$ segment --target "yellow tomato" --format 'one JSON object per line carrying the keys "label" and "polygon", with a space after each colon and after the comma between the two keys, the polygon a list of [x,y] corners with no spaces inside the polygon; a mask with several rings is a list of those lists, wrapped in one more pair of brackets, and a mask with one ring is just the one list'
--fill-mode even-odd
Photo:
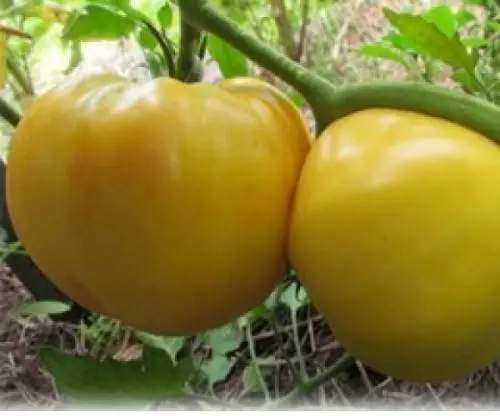
{"label": "yellow tomato", "polygon": [[18,127],[9,150],[6,187],[8,208],[19,239],[41,270],[64,292],[90,310],[120,319],[123,323],[146,331],[170,335],[188,334],[220,326],[263,302],[285,271],[288,222],[296,181],[311,140],[300,112],[279,92],[265,83],[249,79],[233,79],[218,86],[203,84],[185,84],[172,79],[158,79],[138,86],[116,75],[106,74],[69,81],[33,101]]}
{"label": "yellow tomato", "polygon": [[323,132],[307,157],[298,186],[292,217],[289,246],[291,260],[312,300],[325,317],[338,339],[350,353],[368,366],[388,375],[417,382],[434,382],[465,376],[496,359],[500,353],[500,148],[480,134],[448,121],[409,111],[374,108],[353,113],[334,122]]}

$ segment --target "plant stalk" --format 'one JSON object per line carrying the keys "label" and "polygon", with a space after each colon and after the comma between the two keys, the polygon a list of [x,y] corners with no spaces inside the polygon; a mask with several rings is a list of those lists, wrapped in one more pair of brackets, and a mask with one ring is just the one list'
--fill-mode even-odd
{"label": "plant stalk", "polygon": [[169,76],[174,76],[175,72],[175,62],[174,60],[175,52],[171,44],[167,41],[156,27],[149,21],[144,19],[142,22],[147,28],[149,31],[155,38],[159,44],[166,61],[167,69]]}
{"label": "plant stalk", "polygon": [[322,373],[309,379],[304,383],[299,385],[287,395],[264,406],[265,410],[277,409],[290,404],[295,400],[313,391],[327,381],[332,379],[350,367],[356,360],[347,353],[346,353],[336,361]]}
{"label": "plant stalk", "polygon": [[200,48],[202,40],[202,32],[197,27],[190,24],[181,13],[180,34],[181,34],[180,43],[180,48],[177,63],[176,78],[183,81],[198,82],[202,75],[197,73],[199,64],[198,57],[200,52]]}
{"label": "plant stalk", "polygon": [[21,115],[16,111],[12,105],[7,102],[4,98],[0,96],[0,117],[2,118],[9,123],[12,127],[16,127],[21,119]]}
{"label": "plant stalk", "polygon": [[200,30],[209,32],[220,38],[241,52],[259,65],[269,70],[299,92],[311,106],[319,127],[326,127],[331,121],[330,112],[324,98],[335,93],[335,87],[327,80],[309,71],[298,63],[276,51],[271,47],[241,28],[237,23],[228,18],[216,9],[210,6],[206,0],[179,0],[178,3],[184,19]]}
{"label": "plant stalk", "polygon": [[441,118],[474,130],[494,141],[500,142],[500,123],[496,123],[500,116],[500,108],[483,99],[447,88],[420,82],[394,82],[380,81],[340,88],[336,88],[333,84],[273,49],[244,30],[236,23],[208,4],[207,0],[178,0],[178,4],[185,20],[199,29],[214,34],[261,66],[269,70],[299,92],[309,104],[316,119],[316,133],[320,134],[334,121],[353,112],[377,107],[411,111]]}
{"label": "plant stalk", "polygon": [[26,95],[34,96],[35,92],[30,80],[27,74],[23,73],[23,72],[17,63],[15,59],[9,50],[6,59],[6,65],[8,70],[12,76],[18,83],[22,88]]}

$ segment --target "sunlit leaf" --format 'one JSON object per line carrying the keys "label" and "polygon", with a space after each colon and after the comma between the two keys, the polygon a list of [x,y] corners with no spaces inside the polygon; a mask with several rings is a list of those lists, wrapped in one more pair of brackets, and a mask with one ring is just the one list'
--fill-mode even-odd
{"label": "sunlit leaf", "polygon": [[432,23],[427,21],[421,16],[413,15],[406,13],[397,13],[384,7],[384,13],[388,20],[400,31],[402,35],[410,39],[422,49],[427,56],[437,59],[455,68],[465,68],[468,72],[473,73],[475,65],[474,58],[468,52],[466,48],[461,42],[457,34],[450,39],[444,34]]}
{"label": "sunlit leaf", "polygon": [[488,46],[489,42],[488,40],[480,37],[468,37],[462,39],[462,43],[467,47],[470,47],[475,48]]}
{"label": "sunlit leaf", "polygon": [[387,59],[398,63],[408,70],[410,69],[409,65],[403,57],[397,51],[392,48],[387,46],[382,43],[372,43],[363,45],[359,50],[360,53],[366,56]]}
{"label": "sunlit leaf", "polygon": [[441,32],[449,38],[451,38],[455,35],[458,25],[458,23],[454,12],[449,6],[441,4],[433,7],[428,10],[424,15],[425,20],[429,22],[434,24]]}
{"label": "sunlit leaf", "polygon": [[249,75],[249,70],[247,58],[238,51],[216,36],[209,35],[208,42],[208,50],[211,56],[216,60],[223,75],[226,78]]}
{"label": "sunlit leaf", "polygon": [[102,40],[112,40],[129,35],[136,27],[136,23],[126,16],[111,8],[96,4],[88,4],[72,14],[65,27],[63,33],[63,38],[67,40],[83,41]]}
{"label": "sunlit leaf", "polygon": [[157,17],[160,24],[166,29],[170,27],[172,25],[173,21],[173,10],[171,5],[167,0],[164,5],[160,8],[157,14]]}
{"label": "sunlit leaf", "polygon": [[476,18],[475,17],[472,13],[465,9],[461,9],[456,13],[456,17],[457,25],[460,27],[474,20]]}

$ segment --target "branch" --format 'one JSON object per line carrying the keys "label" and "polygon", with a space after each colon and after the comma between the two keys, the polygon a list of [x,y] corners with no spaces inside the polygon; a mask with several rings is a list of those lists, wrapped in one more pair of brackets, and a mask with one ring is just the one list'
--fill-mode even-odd
{"label": "branch", "polygon": [[205,0],[178,0],[178,5],[181,10],[184,19],[200,30],[209,32],[220,38],[262,67],[269,70],[304,96],[313,109],[317,121],[323,127],[330,123],[330,112],[324,101],[337,90],[328,80],[309,71],[303,66],[283,55],[248,32],[244,30],[236,23],[214,8]]}
{"label": "branch", "polygon": [[322,373],[314,377],[299,385],[287,395],[263,407],[266,409],[281,408],[285,405],[291,404],[295,400],[313,391],[327,381],[332,379],[350,367],[356,360],[348,354],[346,353],[336,361]]}
{"label": "branch", "polygon": [[296,62],[300,62],[304,54],[307,38],[307,34],[309,25],[310,1],[308,0],[302,0],[301,5],[301,25],[298,45],[297,49]]}
{"label": "branch", "polygon": [[34,96],[35,92],[30,80],[26,74],[25,75],[8,49],[7,51],[8,53],[6,59],[6,65],[8,70],[13,77],[18,83],[21,87],[26,95]]}
{"label": "branch", "polygon": [[0,95],[0,117],[2,118],[9,123],[12,127],[16,127],[21,119],[21,115],[2,97]]}
{"label": "branch", "polygon": [[184,81],[190,80],[191,81],[197,81],[200,77],[196,75],[193,79],[193,75],[197,70],[196,66],[200,64],[197,60],[199,54],[202,37],[201,31],[182,17],[181,18],[181,31],[180,48],[177,63],[177,69],[175,75],[177,79]]}
{"label": "branch", "polygon": [[165,58],[168,72],[169,76],[173,76],[175,73],[175,64],[174,60],[175,52],[172,46],[163,36],[160,32],[152,23],[145,19],[141,19],[142,22],[159,43],[160,47]]}
{"label": "branch", "polygon": [[294,38],[294,34],[292,25],[290,21],[284,0],[271,0],[271,5],[275,22],[279,33],[280,41],[284,49],[287,56],[295,61],[297,52]]}
{"label": "branch", "polygon": [[5,34],[19,37],[32,40],[32,36],[18,29],[2,24],[0,24],[0,32]]}

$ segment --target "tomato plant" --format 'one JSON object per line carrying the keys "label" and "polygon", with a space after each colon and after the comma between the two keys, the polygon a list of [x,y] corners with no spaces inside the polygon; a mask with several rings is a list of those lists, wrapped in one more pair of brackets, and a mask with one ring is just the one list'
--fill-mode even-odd
{"label": "tomato plant", "polygon": [[[332,10],[331,2],[311,1],[80,0],[69,2],[5,2],[0,13],[0,73],[3,84],[0,111],[13,138],[7,154],[7,200],[14,227],[4,211],[3,255],[6,261],[32,260],[47,274],[36,281],[48,282],[34,302],[12,311],[17,316],[49,315],[65,319],[74,300],[91,310],[79,330],[91,347],[86,357],[71,356],[55,348],[42,348],[39,356],[65,400],[148,401],[184,395],[207,403],[226,406],[259,397],[267,408],[290,404],[334,377],[349,377],[365,364],[362,377],[391,377],[419,383],[448,381],[480,369],[495,360],[499,258],[495,244],[499,190],[495,174],[500,136],[497,82],[498,2],[465,0],[458,8],[442,4],[418,12],[382,10],[390,32],[357,50],[369,61],[391,60],[406,72],[405,82],[381,81],[348,85],[327,79],[325,68],[308,69],[307,48],[311,20]],[[135,84],[116,74],[88,78],[91,88],[79,83],[78,69],[92,43],[126,41],[140,50],[148,76]],[[52,35],[66,59],[60,79],[39,87],[32,74],[37,53]],[[307,360],[317,352],[310,310],[318,311],[339,345],[322,371]],[[122,332],[132,333],[140,352],[127,362],[121,349],[111,358],[100,348],[117,349]],[[298,108],[306,105],[315,118],[315,139],[305,146],[306,129]],[[215,60],[224,80],[217,86],[202,82],[207,63]],[[283,367],[293,382],[285,389],[276,388]],[[217,390],[223,383],[236,387],[226,395]],[[253,333],[267,327],[264,344]]]}

